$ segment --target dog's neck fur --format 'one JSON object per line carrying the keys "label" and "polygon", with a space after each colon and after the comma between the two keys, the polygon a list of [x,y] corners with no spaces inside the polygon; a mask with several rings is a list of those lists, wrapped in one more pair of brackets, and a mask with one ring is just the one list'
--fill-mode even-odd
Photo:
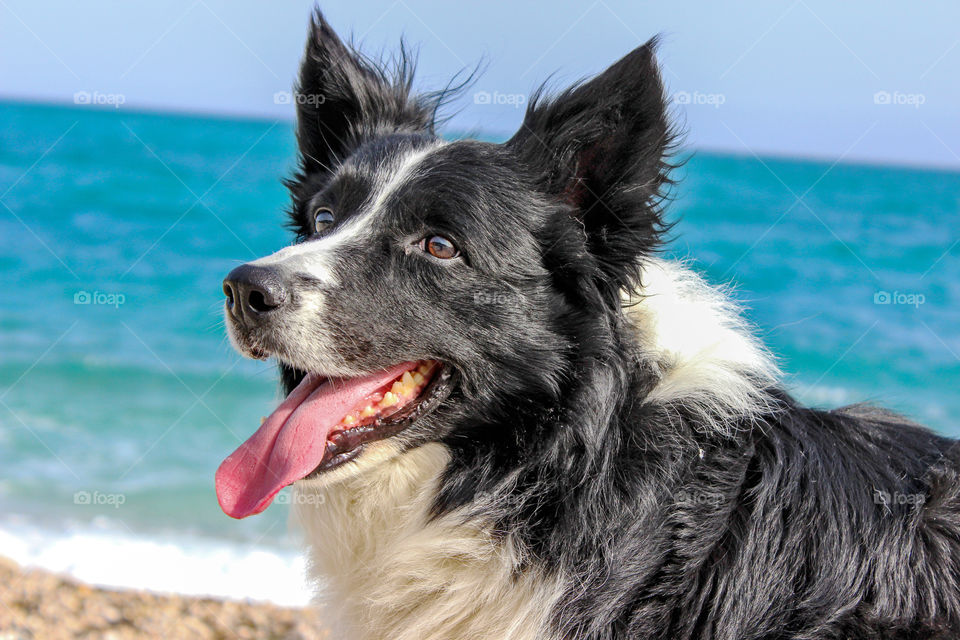
{"label": "dog's neck fur", "polygon": [[[339,482],[335,476],[320,483],[298,483],[293,518],[306,535],[312,574],[341,637],[352,640],[447,640],[451,638],[517,640],[549,638],[554,606],[565,595],[562,575],[535,575],[524,567],[521,546],[512,539],[495,536],[490,522],[468,517],[462,509],[432,518],[438,487],[451,458],[447,447],[436,442],[397,455],[390,442],[380,442],[359,461],[365,469]],[[717,435],[767,409],[762,388],[776,383],[776,369],[766,352],[750,335],[728,298],[681,265],[657,260],[645,265],[642,291],[625,299],[625,314],[636,331],[641,360],[656,378],[644,401],[668,408],[672,405],[694,408],[699,428]]]}
{"label": "dog's neck fur", "polygon": [[325,486],[298,485],[293,518],[307,536],[311,575],[317,582],[319,597],[337,637],[352,640],[448,640],[454,637],[480,640],[538,640],[560,593],[556,580],[521,571],[521,559],[510,539],[498,539],[488,526],[453,512],[438,518],[429,517],[439,479],[450,459],[444,446],[434,443],[407,451],[345,481]]}
{"label": "dog's neck fur", "polygon": [[778,384],[780,373],[771,354],[756,338],[727,290],[709,284],[682,263],[654,259],[646,261],[641,275],[643,286],[639,291],[624,296],[625,312],[636,331],[640,348],[640,358],[657,374],[657,381],[643,402],[668,407],[682,405],[687,412],[693,412],[695,424],[700,430],[719,431],[728,435],[734,423],[750,422],[750,418],[770,411],[769,396],[764,392]]}

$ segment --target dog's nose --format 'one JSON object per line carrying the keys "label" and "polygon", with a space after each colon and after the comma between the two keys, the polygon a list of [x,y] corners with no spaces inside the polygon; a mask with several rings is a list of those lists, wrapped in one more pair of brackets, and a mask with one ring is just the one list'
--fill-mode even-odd
{"label": "dog's nose", "polygon": [[231,271],[223,282],[223,290],[227,300],[228,309],[240,321],[250,323],[255,322],[265,315],[283,306],[288,301],[288,292],[280,275],[272,268],[244,264]]}

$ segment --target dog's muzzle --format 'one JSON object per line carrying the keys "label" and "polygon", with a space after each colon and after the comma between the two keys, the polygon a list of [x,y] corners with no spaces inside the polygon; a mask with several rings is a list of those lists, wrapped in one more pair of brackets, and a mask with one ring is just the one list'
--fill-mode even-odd
{"label": "dog's muzzle", "polygon": [[252,329],[268,321],[270,317],[277,314],[290,300],[289,292],[281,275],[275,270],[269,267],[255,266],[251,264],[244,264],[231,271],[223,282],[223,290],[227,300],[227,311],[241,328]]}

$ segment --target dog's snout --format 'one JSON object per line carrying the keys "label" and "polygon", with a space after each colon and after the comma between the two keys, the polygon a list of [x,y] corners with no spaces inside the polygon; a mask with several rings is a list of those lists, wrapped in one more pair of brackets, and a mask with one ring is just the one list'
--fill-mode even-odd
{"label": "dog's snout", "polygon": [[239,321],[250,323],[255,322],[265,315],[283,306],[288,301],[288,292],[281,275],[271,268],[244,264],[231,271],[223,282],[223,290],[227,300],[228,308]]}

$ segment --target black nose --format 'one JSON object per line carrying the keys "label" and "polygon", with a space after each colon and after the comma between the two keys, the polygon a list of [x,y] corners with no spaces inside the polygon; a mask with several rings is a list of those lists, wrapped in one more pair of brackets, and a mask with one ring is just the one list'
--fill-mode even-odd
{"label": "black nose", "polygon": [[254,323],[266,314],[283,306],[288,298],[288,292],[279,274],[271,268],[244,264],[231,271],[223,282],[223,291],[226,296],[228,309],[240,322]]}

